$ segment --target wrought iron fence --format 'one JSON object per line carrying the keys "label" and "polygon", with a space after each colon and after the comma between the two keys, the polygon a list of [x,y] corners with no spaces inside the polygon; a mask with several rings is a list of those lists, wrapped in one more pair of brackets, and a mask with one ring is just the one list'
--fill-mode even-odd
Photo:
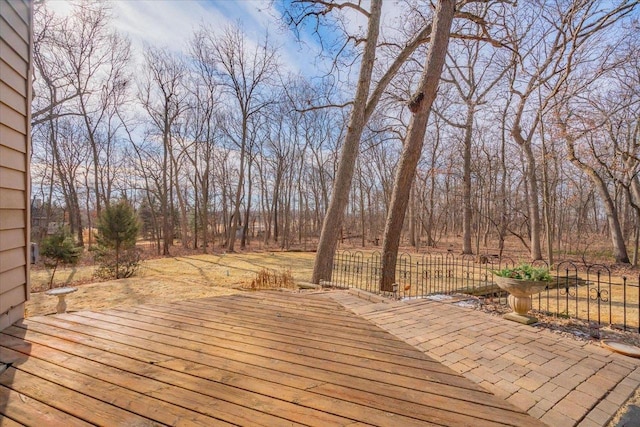
{"label": "wrought iron fence", "polygon": [[[613,278],[608,266],[597,264],[591,265],[581,272],[573,262],[565,261],[557,264],[553,270],[554,281],[542,292],[532,297],[533,309],[544,314],[567,318],[574,318],[640,333],[640,275],[634,284],[627,277]],[[477,296],[482,303],[488,298],[506,304],[506,294],[494,283],[492,271],[512,266],[517,263],[511,258],[488,255],[473,256],[457,255],[451,253],[418,255],[403,253],[398,256],[396,268],[396,286],[392,295],[398,298],[420,298],[437,294],[465,294]],[[360,251],[340,251],[334,258],[332,283],[337,286],[358,288],[374,293],[382,293],[379,284],[381,273],[381,253],[375,252],[366,254]],[[533,264],[547,265],[542,261]]]}

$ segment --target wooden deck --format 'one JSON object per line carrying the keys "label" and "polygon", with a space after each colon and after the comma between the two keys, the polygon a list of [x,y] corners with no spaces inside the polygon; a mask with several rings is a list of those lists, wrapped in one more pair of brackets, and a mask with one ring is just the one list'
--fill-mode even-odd
{"label": "wooden deck", "polygon": [[413,426],[417,425],[486,426],[538,426],[543,424],[369,322],[354,315],[324,295],[262,292],[184,302],[30,318],[6,329],[0,336],[0,425],[70,426],[95,424],[114,426],[172,425],[321,426]]}

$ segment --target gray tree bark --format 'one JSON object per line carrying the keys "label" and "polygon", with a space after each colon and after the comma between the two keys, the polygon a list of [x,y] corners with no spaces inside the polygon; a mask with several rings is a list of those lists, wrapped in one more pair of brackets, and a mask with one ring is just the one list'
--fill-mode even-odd
{"label": "gray tree bark", "polygon": [[607,218],[608,226],[616,262],[628,264],[630,262],[623,235],[619,219],[614,202],[608,189],[606,183],[598,173],[591,167],[577,158],[574,144],[570,137],[565,136],[569,160],[586,174],[593,183],[603,202]]}
{"label": "gray tree bark", "polygon": [[390,207],[386,222],[383,242],[382,273],[380,281],[380,289],[387,292],[392,291],[392,285],[395,280],[395,272],[399,243],[411,187],[414,178],[417,165],[421,155],[428,120],[433,102],[436,96],[440,78],[445,61],[450,35],[450,31],[455,12],[455,0],[441,0],[436,7],[430,44],[423,73],[417,90],[409,104],[409,108],[413,113],[397,169]]}
{"label": "gray tree bark", "polygon": [[471,168],[472,146],[473,125],[476,106],[472,104],[467,106],[467,115],[464,128],[464,140],[463,161],[464,165],[463,182],[463,254],[473,254],[472,243],[472,208],[471,199],[472,185]]}
{"label": "gray tree bark", "polygon": [[320,280],[330,280],[332,271],[333,259],[337,243],[337,239],[342,223],[344,212],[348,199],[361,137],[366,121],[365,112],[369,93],[379,31],[382,5],[382,0],[372,0],[368,24],[366,45],[364,49],[356,93],[346,136],[342,149],[331,200],[324,218],[322,230],[314,263],[312,282],[318,284]]}
{"label": "gray tree bark", "polygon": [[335,177],[334,188],[325,216],[312,274],[312,283],[319,283],[320,279],[329,280],[332,274],[333,260],[342,224],[343,217],[349,194],[361,136],[365,125],[378,103],[387,86],[400,68],[417,48],[427,40],[431,31],[431,25],[425,25],[404,47],[384,74],[369,96],[370,83],[375,57],[376,46],[379,32],[382,0],[372,0],[369,14],[367,42],[364,50],[356,94],[350,120]]}

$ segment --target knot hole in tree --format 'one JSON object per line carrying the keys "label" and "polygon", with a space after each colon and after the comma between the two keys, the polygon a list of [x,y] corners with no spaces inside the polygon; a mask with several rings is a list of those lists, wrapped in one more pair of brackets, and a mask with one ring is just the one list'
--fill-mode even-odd
{"label": "knot hole in tree", "polygon": [[421,104],[424,97],[424,96],[423,92],[418,92],[411,97],[408,102],[407,105],[410,111],[415,114],[419,109]]}

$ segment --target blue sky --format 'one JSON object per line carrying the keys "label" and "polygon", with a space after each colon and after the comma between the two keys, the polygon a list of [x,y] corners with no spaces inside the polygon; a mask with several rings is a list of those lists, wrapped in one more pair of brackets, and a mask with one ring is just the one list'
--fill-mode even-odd
{"label": "blue sky", "polygon": [[[283,65],[293,73],[301,72],[306,75],[316,75],[316,58],[319,52],[319,45],[310,37],[305,37],[302,45],[297,42],[292,32],[283,26],[279,19],[280,13],[269,0],[116,0],[111,2],[114,18],[114,25],[118,31],[128,36],[132,41],[134,49],[140,50],[145,42],[158,47],[164,46],[175,51],[185,51],[193,30],[203,23],[216,29],[222,29],[229,24],[240,23],[248,38],[255,41],[263,39],[267,30],[269,37],[280,50]],[[70,8],[70,3],[66,0],[49,0],[48,4],[50,8],[59,13],[66,13]]]}
{"label": "blue sky", "polygon": [[[315,29],[313,22],[298,33],[302,40],[298,41],[295,33],[282,22],[282,0],[106,0],[112,9],[115,29],[130,39],[134,50],[132,57],[133,61],[142,61],[142,49],[145,43],[158,47],[166,47],[177,52],[187,52],[189,41],[195,29],[204,23],[207,27],[222,30],[229,24],[240,24],[247,37],[247,42],[258,42],[263,40],[267,31],[271,42],[279,48],[282,71],[294,74],[301,74],[308,78],[325,77],[329,72],[341,83],[346,95],[351,96],[358,70],[357,59],[353,67],[332,68],[331,53],[327,52],[321,57],[321,47],[316,35],[311,33]],[[339,19],[344,29],[357,38],[365,37],[367,18],[351,9],[333,10],[330,17]],[[405,23],[401,18],[402,8],[397,1],[387,1],[383,9],[382,38],[389,35],[394,36]],[[47,0],[48,7],[57,13],[65,14],[70,11],[73,0]],[[325,43],[342,35],[331,29],[320,27],[319,31]],[[364,7],[368,9],[368,1],[364,0]]]}
{"label": "blue sky", "polygon": [[315,71],[310,68],[316,55],[312,41],[307,39],[307,46],[300,46],[291,34],[278,19],[279,13],[268,1],[258,0],[149,0],[121,0],[113,2],[114,12],[117,17],[117,28],[130,36],[135,46],[143,40],[154,45],[165,46],[177,51],[184,49],[195,28],[203,23],[215,29],[221,29],[230,24],[240,23],[248,38],[256,42],[264,38],[266,31],[270,32],[269,36],[280,49],[283,62],[290,71],[307,73]]}

